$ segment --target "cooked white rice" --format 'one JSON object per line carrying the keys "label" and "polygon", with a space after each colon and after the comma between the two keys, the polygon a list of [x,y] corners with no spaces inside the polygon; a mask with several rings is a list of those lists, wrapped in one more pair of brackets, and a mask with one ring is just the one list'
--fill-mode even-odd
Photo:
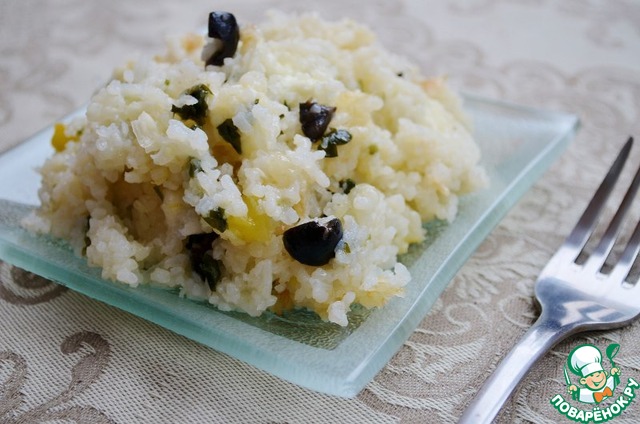
{"label": "cooked white rice", "polygon": [[[331,322],[346,326],[349,307],[354,302],[377,308],[394,296],[401,295],[411,275],[396,257],[424,238],[423,222],[436,218],[454,220],[459,196],[485,185],[486,177],[478,165],[480,153],[466,126],[457,98],[440,78],[424,79],[409,62],[383,49],[368,29],[351,21],[326,22],[314,15],[292,16],[272,13],[266,23],[256,26],[241,24],[238,51],[221,66],[205,66],[200,56],[208,37],[194,34],[170,41],[166,54],[152,59],[135,61],[115,71],[113,80],[92,97],[85,116],[59,128],[54,140],[60,150],[42,166],[41,206],[25,223],[34,230],[65,239],[94,266],[102,267],[102,277],[134,286],[143,283],[179,288],[185,296],[207,300],[222,310],[239,310],[255,316],[269,309],[277,312],[294,307],[309,308]],[[283,245],[283,232],[291,227],[323,217],[340,219],[344,234],[335,249],[335,257],[323,266],[304,265],[292,257]],[[329,127],[349,131],[351,142],[338,146],[338,157],[329,157],[301,132],[299,104],[311,101],[337,108]],[[193,234],[219,233],[206,253],[218,263],[221,276],[215,284],[207,284],[193,268],[187,239]],[[208,86],[206,122],[199,126],[185,120],[171,110],[198,102],[185,92],[201,84]],[[222,137],[216,127],[230,118],[240,134],[241,155]],[[223,232],[203,219],[216,214],[227,224]],[[348,179],[356,184],[347,194],[340,184]]]}

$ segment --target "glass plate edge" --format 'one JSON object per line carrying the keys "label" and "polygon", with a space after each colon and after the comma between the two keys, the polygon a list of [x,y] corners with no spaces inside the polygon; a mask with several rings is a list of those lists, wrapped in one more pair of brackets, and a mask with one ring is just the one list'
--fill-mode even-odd
{"label": "glass plate edge", "polygon": [[[113,300],[113,293],[103,292],[87,292],[81,287],[77,287],[73,284],[64,284],[97,300],[111,304],[213,348],[226,353],[291,382],[314,390],[345,397],[355,396],[388,361],[424,317],[442,291],[468,258],[508,211],[526,191],[546,170],[557,156],[564,150],[577,128],[578,120],[572,115],[545,111],[465,94],[465,103],[476,102],[483,104],[493,104],[506,108],[515,108],[562,121],[566,129],[559,133],[520,174],[493,204],[476,224],[477,229],[461,241],[453,255],[455,260],[447,261],[435,277],[436,281],[429,285],[430,295],[426,300],[423,293],[389,334],[384,342],[332,374],[327,374],[326,365],[333,363],[343,355],[349,343],[344,344],[335,350],[327,352],[325,361],[302,362],[283,364],[288,355],[304,355],[305,351],[317,352],[313,347],[292,345],[290,341],[271,335],[261,340],[253,338],[256,332],[252,332],[251,343],[230,336],[236,331],[245,331],[247,325],[217,313],[227,327],[227,334],[217,334],[218,338],[212,341],[210,329],[182,324],[171,316],[163,316],[162,305],[146,305],[141,311],[139,302],[147,303],[141,293],[131,290],[124,290]],[[0,256],[8,262],[32,272],[38,272],[28,252],[0,240]],[[64,281],[73,277],[61,270],[44,276],[57,281]],[[256,350],[256,340],[262,348]],[[279,355],[273,354],[278,349]]]}

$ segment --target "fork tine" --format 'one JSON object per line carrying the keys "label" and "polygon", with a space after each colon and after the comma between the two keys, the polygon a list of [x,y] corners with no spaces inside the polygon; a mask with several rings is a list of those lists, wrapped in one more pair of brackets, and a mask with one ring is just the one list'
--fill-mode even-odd
{"label": "fork tine", "polygon": [[[603,330],[623,327],[640,316],[640,282],[629,282],[632,288],[625,283],[640,252],[640,222],[636,223],[633,233],[619,260],[607,278],[611,284],[602,284],[603,274],[577,267],[574,261],[592,234],[599,215],[616,182],[629,155],[633,139],[629,138],[574,229],[564,243],[543,269],[535,283],[535,297],[541,307],[540,315],[533,325],[499,365],[478,393],[461,418],[460,423],[489,423],[493,420],[518,383],[527,373],[533,364],[560,341],[571,335],[589,330]],[[610,250],[609,244],[615,237],[626,210],[629,209],[640,183],[640,169],[638,169],[619,209],[596,250],[602,252]]]}
{"label": "fork tine", "polygon": [[590,269],[594,271],[599,271],[605,262],[617,238],[619,230],[623,221],[624,217],[630,208],[640,186],[640,167],[639,167],[619,207],[606,230],[603,236],[585,264],[585,269]]}
{"label": "fork tine", "polygon": [[634,139],[630,137],[622,148],[613,164],[585,210],[576,225],[563,244],[561,249],[570,251],[572,262],[576,259],[588,240],[594,229],[598,218],[617,180],[628,157]]}
{"label": "fork tine", "polygon": [[610,273],[610,278],[619,281],[624,281],[627,277],[640,251],[640,221],[639,221],[628,243],[619,260]]}

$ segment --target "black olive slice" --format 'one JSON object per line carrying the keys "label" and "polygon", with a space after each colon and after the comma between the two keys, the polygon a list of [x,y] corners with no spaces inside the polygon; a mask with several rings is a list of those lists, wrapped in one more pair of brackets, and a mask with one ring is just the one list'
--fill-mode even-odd
{"label": "black olive slice", "polygon": [[302,264],[313,266],[321,266],[327,264],[331,259],[335,257],[335,249],[340,240],[342,239],[343,233],[341,221],[336,217],[327,221],[320,222],[316,220],[307,222],[291,228],[285,231],[283,235],[283,241],[285,248],[291,257]]}
{"label": "black olive slice", "polygon": [[233,56],[236,52],[240,36],[239,31],[239,27],[233,14],[226,12],[218,12],[214,11],[209,14],[208,29],[208,36],[222,41],[222,46],[218,49],[208,58],[204,59],[206,65],[222,66],[225,58]]}
{"label": "black olive slice", "polygon": [[331,120],[336,109],[335,107],[321,105],[315,102],[308,101],[299,105],[300,109],[299,116],[303,134],[313,141],[319,140],[324,134]]}

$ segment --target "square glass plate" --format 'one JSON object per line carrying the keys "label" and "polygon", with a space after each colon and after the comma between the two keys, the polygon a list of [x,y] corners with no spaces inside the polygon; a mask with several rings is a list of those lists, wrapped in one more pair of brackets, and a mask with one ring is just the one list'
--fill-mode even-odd
{"label": "square glass plate", "polygon": [[102,280],[98,269],[88,267],[83,259],[75,256],[64,243],[28,233],[20,227],[20,221],[38,202],[39,175],[33,170],[53,153],[50,143],[53,128],[48,128],[0,156],[0,259],[59,283],[88,296],[125,310],[299,385],[318,391],[345,397],[355,396],[390,359],[417,326],[461,266],[506,213],[564,149],[575,133],[578,123],[576,116],[533,109],[465,95],[465,108],[474,122],[474,132],[482,150],[483,162],[491,181],[489,188],[462,199],[458,216],[452,224],[430,223],[431,235],[427,241],[412,248],[401,260],[408,266],[413,278],[402,298],[392,299],[384,308],[368,311],[356,307],[350,313],[350,326],[345,328],[323,322],[305,312],[296,312],[280,317],[269,313],[255,319],[239,313],[223,313],[209,305],[181,298],[174,292],[145,286],[134,289]]}

